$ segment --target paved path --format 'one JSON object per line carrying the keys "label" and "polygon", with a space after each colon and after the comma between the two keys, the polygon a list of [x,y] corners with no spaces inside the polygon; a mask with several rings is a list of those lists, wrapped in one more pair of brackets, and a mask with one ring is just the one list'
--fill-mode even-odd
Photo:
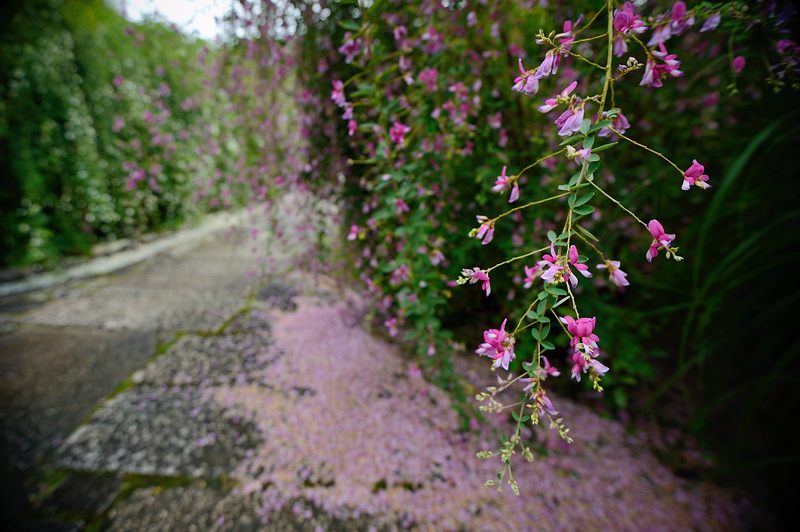
{"label": "paved path", "polygon": [[[482,485],[497,470],[497,463],[476,461],[474,452],[495,445],[502,418],[470,433],[463,433],[446,394],[420,377],[419,370],[394,347],[365,331],[365,304],[332,282],[285,267],[304,252],[295,240],[293,250],[269,244],[245,229],[228,234],[221,232],[155,257],[119,273],[0,301],[0,450],[4,459],[0,473],[5,524],[16,530],[67,530],[107,528],[114,530],[391,530],[414,527],[425,530],[612,529],[730,529],[744,526],[740,518],[752,509],[730,493],[707,484],[679,479],[653,456],[641,438],[627,433],[624,427],[566,399],[555,398],[557,406],[573,428],[576,444],[566,448],[549,435],[535,443],[538,459],[515,470],[523,495],[500,494]],[[280,275],[262,276],[253,248],[268,251],[268,263],[283,262]],[[487,377],[485,365],[471,356],[458,368],[476,382]]]}

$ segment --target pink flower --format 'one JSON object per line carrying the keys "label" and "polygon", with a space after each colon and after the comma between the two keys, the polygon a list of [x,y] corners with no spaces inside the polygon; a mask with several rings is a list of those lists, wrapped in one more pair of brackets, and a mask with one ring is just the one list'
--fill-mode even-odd
{"label": "pink flower", "polygon": [[[573,24],[571,20],[566,20],[563,24],[562,29],[562,33],[556,34],[555,36],[561,46],[565,49],[569,49],[575,39],[575,36],[573,30]],[[576,26],[579,25],[582,19],[581,15],[576,21],[574,25]]]}
{"label": "pink flower", "polygon": [[694,24],[695,20],[691,12],[689,12],[687,17],[687,9],[685,3],[682,1],[678,1],[673,6],[671,13],[671,35],[679,35]]}
{"label": "pink flower", "polygon": [[[463,269],[461,273],[469,282],[469,284],[474,284],[481,282],[481,289],[485,291],[487,297],[490,295],[491,291],[490,279],[488,273],[477,267],[470,269]],[[463,279],[461,282],[463,284]]]}
{"label": "pink flower", "polygon": [[613,51],[616,56],[619,57],[623,56],[628,51],[628,47],[627,42],[622,34],[618,34],[614,37],[613,46]]}
{"label": "pink flower", "polygon": [[396,211],[398,215],[402,214],[403,212],[407,212],[411,211],[407,203],[401,198],[397,198],[395,201]]}
{"label": "pink flower", "polygon": [[716,29],[719,25],[721,20],[721,16],[719,12],[713,14],[705,21],[703,25],[699,31],[702,32],[710,31]]}
{"label": "pink flower", "polygon": [[475,217],[480,225],[473,236],[478,239],[482,239],[481,242],[484,246],[492,240],[494,231],[494,222],[490,220],[484,216],[479,215]]}
{"label": "pink flower", "polygon": [[629,282],[627,279],[627,273],[620,269],[620,261],[614,261],[608,260],[603,264],[598,264],[597,269],[608,269],[609,273],[609,279],[611,283],[619,287],[629,286]]}
{"label": "pink flower", "polygon": [[[540,415],[546,412],[553,417],[559,413],[554,409],[553,405],[546,392],[541,386],[537,386],[535,394],[532,397],[534,405]],[[537,379],[522,378],[520,382],[530,382],[523,391],[528,391],[538,383]]]}
{"label": "pink flower", "polygon": [[332,83],[333,88],[331,94],[331,99],[338,107],[343,107],[347,104],[345,95],[344,90],[344,83],[339,80],[333,80]]}
{"label": "pink flower", "polygon": [[492,367],[495,368],[501,367],[507,371],[509,364],[515,357],[514,349],[515,339],[505,331],[507,319],[502,322],[500,329],[489,329],[483,332],[483,341],[475,352],[478,354],[493,359]]}
{"label": "pink flower", "polygon": [[742,72],[746,65],[746,60],[743,56],[739,55],[733,59],[732,66],[734,71],[737,75]]}
{"label": "pink flower", "polygon": [[653,237],[653,240],[646,254],[646,258],[648,262],[652,262],[652,259],[658,255],[659,249],[668,249],[673,240],[676,238],[676,234],[669,234],[665,233],[663,226],[658,220],[653,219],[648,224],[648,229]]}
{"label": "pink flower", "polygon": [[356,121],[351,119],[350,121],[349,119],[347,126],[348,132],[348,136],[353,136],[357,130],[357,123]]}
{"label": "pink flower", "polygon": [[622,33],[627,33],[631,32],[640,34],[646,31],[647,27],[639,15],[635,14],[633,4],[629,1],[624,3],[623,8],[614,10],[614,18],[613,23],[615,31]]}
{"label": "pink flower", "polygon": [[435,68],[426,68],[419,72],[418,77],[419,81],[425,85],[428,91],[434,91],[437,85],[438,73]]}
{"label": "pink flower", "polygon": [[579,262],[580,258],[576,246],[572,245],[569,250],[567,258],[556,254],[554,245],[551,241],[551,247],[550,254],[543,255],[543,259],[536,264],[541,269],[546,269],[541,275],[542,280],[548,283],[557,283],[569,279],[570,284],[574,287],[578,285],[578,279],[571,269],[574,268],[583,276],[587,278],[593,277],[587,265]]}
{"label": "pink flower", "polygon": [[570,96],[577,86],[577,81],[574,81],[562,90],[557,96],[546,99],[544,104],[538,107],[539,112],[547,113],[555,108],[561,103],[567,103]]}
{"label": "pink flower", "polygon": [[704,166],[695,160],[694,159],[692,164],[684,173],[684,179],[681,187],[684,191],[689,189],[692,185],[695,185],[702,189],[710,188],[710,185],[707,183],[709,178],[707,175],[703,174],[704,170]]}
{"label": "pink flower", "polygon": [[535,280],[541,273],[541,268],[537,263],[532,267],[524,266],[525,277],[523,281],[524,283],[523,285],[525,289],[531,288]]}
{"label": "pink flower", "polygon": [[543,365],[540,369],[543,374],[541,378],[545,378],[548,376],[556,377],[560,376],[560,372],[558,369],[551,365],[547,357],[542,355]]}
{"label": "pink flower", "polygon": [[794,41],[787,39],[781,39],[776,42],[776,49],[778,53],[783,54],[788,52],[793,53],[798,50],[798,45]]}
{"label": "pink flower", "polygon": [[519,188],[516,176],[507,176],[506,173],[507,167],[504,165],[501,171],[501,175],[496,178],[495,184],[492,188],[492,192],[503,192],[511,185],[512,188],[509,199],[509,203],[512,203],[519,198]]}
{"label": "pink flower", "polygon": [[530,95],[534,95],[538,92],[539,84],[536,69],[526,71],[523,66],[521,56],[518,60],[518,67],[522,75],[516,77],[514,80],[514,84],[512,88],[514,91]]}
{"label": "pink flower", "polygon": [[591,148],[581,148],[583,149],[576,150],[574,159],[576,163],[580,165],[584,163],[584,162],[588,160],[592,153]]}
{"label": "pink flower", "polygon": [[570,108],[565,111],[558,117],[554,123],[559,128],[558,133],[559,136],[568,136],[579,131],[584,118],[584,110],[583,106],[580,106],[575,109]]}
{"label": "pink flower", "polygon": [[567,326],[567,330],[572,337],[570,343],[573,348],[571,375],[577,381],[581,381],[581,374],[590,370],[596,375],[603,375],[610,369],[595,359],[600,354],[598,346],[599,338],[594,332],[596,317],[575,319],[570,316],[566,316],[559,319]]}
{"label": "pink flower", "polygon": [[357,239],[359,237],[361,230],[359,226],[355,224],[352,224],[348,234],[347,239],[349,241],[353,241]]}
{"label": "pink flower", "polygon": [[404,139],[406,134],[411,131],[411,128],[399,122],[394,122],[389,131],[390,138],[393,143],[402,146],[404,143]]}
{"label": "pink flower", "polygon": [[572,337],[570,343],[573,348],[581,344],[592,347],[597,347],[600,338],[593,332],[596,325],[596,317],[588,318],[580,318],[576,319],[571,316],[566,316],[559,319],[567,326],[567,330]]}
{"label": "pink flower", "polygon": [[357,38],[353,40],[351,32],[346,32],[344,36],[344,43],[338,49],[339,53],[345,56],[345,62],[350,64],[361,49],[361,39]]}
{"label": "pink flower", "polygon": [[[630,124],[628,120],[622,112],[618,112],[615,117],[611,119],[611,126],[617,131],[622,134],[623,134],[630,128]],[[607,127],[603,127],[598,133],[599,136],[604,137],[613,137],[617,136]]]}
{"label": "pink flower", "polygon": [[[572,267],[574,267],[583,277],[588,278],[593,277],[587,265],[579,262],[580,258],[579,254],[575,245],[571,245],[569,251],[569,261]],[[570,279],[573,287],[577,285],[577,279],[570,273]]]}
{"label": "pink flower", "polygon": [[[650,86],[654,88],[658,88],[662,86],[662,78],[667,76],[676,77],[682,76],[683,72],[679,70],[680,63],[677,59],[677,55],[668,53],[663,43],[659,43],[659,51],[652,51],[653,59],[648,60],[645,67],[645,71],[640,86]],[[657,63],[656,59],[662,60],[662,63]]]}
{"label": "pink flower", "polygon": [[560,61],[560,55],[556,50],[552,49],[546,52],[544,60],[536,70],[535,75],[536,79],[541,79],[552,74],[556,75]]}
{"label": "pink flower", "polygon": [[395,318],[385,320],[384,324],[387,328],[391,337],[397,336],[398,332],[398,320]]}

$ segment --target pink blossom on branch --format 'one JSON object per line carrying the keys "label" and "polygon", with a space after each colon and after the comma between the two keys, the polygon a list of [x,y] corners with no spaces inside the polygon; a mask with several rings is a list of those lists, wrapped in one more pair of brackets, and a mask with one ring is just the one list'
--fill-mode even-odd
{"label": "pink blossom on branch", "polygon": [[732,62],[732,66],[734,71],[737,75],[741,73],[744,69],[746,65],[746,60],[743,56],[739,55],[734,58]]}
{"label": "pink blossom on branch", "polygon": [[479,228],[471,233],[471,235],[480,240],[483,245],[487,245],[492,240],[494,232],[494,221],[490,220],[486,217],[479,214],[476,218],[479,224]]}
{"label": "pink blossom on branch", "polygon": [[[651,52],[653,57],[647,61],[644,74],[640,85],[656,88],[663,87],[662,78],[669,76],[674,77],[679,77],[683,75],[683,71],[679,70],[681,62],[677,59],[677,55],[668,53],[663,43],[659,43],[659,50]],[[656,60],[662,61],[660,64]]]}
{"label": "pink blossom on branch", "polygon": [[648,28],[639,15],[635,14],[633,3],[629,1],[624,3],[623,8],[614,10],[614,17],[613,21],[614,29],[620,33],[634,33],[641,34]]}
{"label": "pink blossom on branch", "polygon": [[666,234],[662,225],[658,220],[652,219],[648,224],[648,229],[653,237],[653,239],[646,253],[647,262],[652,262],[652,259],[658,255],[659,249],[668,249],[676,237],[676,234]]}
{"label": "pink blossom on branch", "polygon": [[477,354],[491,358],[494,361],[492,365],[495,369],[499,367],[508,370],[509,363],[514,360],[515,356],[514,348],[515,340],[513,336],[508,334],[505,330],[507,319],[502,322],[500,329],[489,329],[483,332],[483,341],[476,351]]}
{"label": "pink blossom on branch", "polygon": [[405,135],[411,131],[411,128],[399,122],[395,121],[389,130],[390,140],[395,144],[402,147],[404,145]]}
{"label": "pink blossom on branch", "polygon": [[518,182],[516,176],[506,176],[507,166],[502,166],[501,175],[497,177],[494,185],[491,190],[494,192],[502,192],[506,190],[511,186],[511,192],[509,198],[509,203],[515,202],[519,197],[520,192]]}
{"label": "pink blossom on branch", "polygon": [[461,275],[465,278],[458,282],[461,283],[468,281],[471,284],[482,283],[481,288],[488,297],[491,293],[491,288],[490,279],[488,273],[475,266],[473,269],[462,269]]}
{"label": "pink blossom on branch", "polygon": [[530,95],[533,95],[537,93],[539,88],[539,77],[537,74],[537,69],[528,70],[526,71],[523,66],[522,58],[518,58],[518,65],[521,75],[516,77],[512,89],[514,91]]}
{"label": "pink blossom on branch", "polygon": [[525,275],[523,283],[524,288],[528,289],[532,287],[535,279],[542,274],[541,267],[537,264],[532,267],[524,266],[524,271]]}
{"label": "pink blossom on branch", "polygon": [[708,181],[709,177],[704,174],[704,166],[694,159],[692,164],[684,173],[684,179],[681,187],[684,191],[688,190],[693,185],[697,186],[702,189],[706,189],[710,188]]}
{"label": "pink blossom on branch", "polygon": [[608,269],[609,279],[611,283],[619,287],[629,286],[629,282],[627,279],[627,273],[620,268],[620,261],[607,260],[602,264],[595,266],[599,269]]}

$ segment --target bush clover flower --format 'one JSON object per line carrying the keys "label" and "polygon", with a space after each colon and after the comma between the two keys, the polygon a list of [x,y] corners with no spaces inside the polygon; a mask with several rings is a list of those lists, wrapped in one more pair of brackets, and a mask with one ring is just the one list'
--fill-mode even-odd
{"label": "bush clover flower", "polygon": [[707,189],[711,187],[708,183],[709,176],[704,174],[704,166],[694,159],[692,165],[683,173],[684,179],[681,187],[684,191],[689,190],[692,185],[697,186],[702,189]]}
{"label": "bush clover flower", "polygon": [[537,263],[532,267],[524,266],[524,270],[525,276],[523,280],[523,284],[524,288],[528,289],[532,287],[534,282],[536,278],[540,276],[542,272],[540,267]]}
{"label": "bush clover flower", "polygon": [[648,229],[653,237],[653,239],[646,253],[647,262],[652,262],[652,259],[658,255],[659,249],[664,249],[670,252],[670,245],[677,236],[674,234],[666,234],[662,225],[658,220],[652,219],[648,224]]}
{"label": "bush clover flower", "polygon": [[511,191],[508,202],[511,203],[515,202],[519,197],[520,192],[518,182],[518,176],[508,176],[506,173],[508,167],[502,166],[501,174],[497,177],[494,185],[491,190],[494,192],[502,192],[511,187]]}
{"label": "bush clover flower", "polygon": [[411,131],[411,128],[399,122],[395,121],[391,127],[389,131],[390,139],[393,143],[401,147],[404,145],[405,135]]}
{"label": "bush clover flower", "polygon": [[505,330],[507,319],[502,322],[500,329],[489,329],[483,332],[483,341],[475,352],[482,356],[487,356],[493,360],[492,368],[495,369],[501,366],[504,370],[508,370],[509,363],[514,360],[515,356],[514,348],[515,340],[513,335],[509,335]]}
{"label": "bush clover flower", "polygon": [[483,245],[487,245],[492,240],[494,232],[494,220],[490,220],[485,216],[477,214],[476,219],[479,224],[479,228],[471,230],[469,236],[479,239]]}
{"label": "bush clover flower", "polygon": [[634,13],[634,7],[632,2],[628,1],[623,4],[622,9],[615,9],[614,14],[613,25],[616,32],[623,33],[634,33],[641,34],[647,30],[647,26],[638,14]]}
{"label": "bush clover flower", "polygon": [[539,88],[539,81],[540,77],[537,73],[537,69],[527,70],[524,69],[521,56],[518,60],[518,65],[521,75],[516,77],[512,89],[514,91],[529,95],[533,95],[537,93]]}
{"label": "bush clover flower", "polygon": [[462,269],[462,276],[457,280],[457,284],[461,285],[466,283],[473,284],[480,282],[482,283],[481,288],[488,297],[491,293],[491,281],[487,272],[475,266],[473,269]]}
{"label": "bush clover flower", "polygon": [[599,269],[607,269],[609,274],[609,279],[611,283],[619,287],[629,286],[629,282],[627,279],[627,273],[620,268],[620,261],[607,260],[602,264],[595,266]]}

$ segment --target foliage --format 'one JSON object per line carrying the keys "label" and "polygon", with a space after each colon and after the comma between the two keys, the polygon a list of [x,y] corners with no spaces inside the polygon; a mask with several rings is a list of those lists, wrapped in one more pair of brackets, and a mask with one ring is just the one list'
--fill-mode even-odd
{"label": "foliage", "polygon": [[[329,89],[341,116],[337,137],[349,139],[347,147],[325,156],[337,165],[348,158],[342,193],[347,209],[349,239],[358,243],[354,267],[375,301],[389,334],[401,334],[450,386],[452,375],[447,372],[453,329],[463,338],[475,338],[478,323],[533,311],[524,296],[526,271],[519,267],[507,277],[491,277],[492,297],[478,301],[450,290],[461,266],[510,262],[544,250],[548,239],[562,244],[572,234],[581,248],[590,249],[596,245],[590,233],[603,233],[601,264],[613,257],[624,265],[639,263],[652,236],[609,199],[577,193],[566,207],[562,198],[510,212],[507,219],[475,229],[473,215],[501,211],[505,199],[488,192],[497,175],[497,188],[507,193],[516,179],[524,202],[550,195],[539,192],[565,182],[575,171],[574,162],[539,159],[564,147],[535,107],[510,90],[518,56],[532,69],[543,57],[533,39],[540,28],[559,28],[565,19],[579,27],[601,13],[597,2],[551,4],[546,7],[515,2],[441,4],[437,2],[377,2],[366,8],[343,2],[318,15],[301,71],[318,73],[316,103]],[[774,2],[695,3],[687,11],[666,2],[649,5],[643,20],[656,29],[672,28],[669,52],[678,54],[683,77],[663,81],[663,88],[638,87],[657,43],[646,45],[627,38],[628,51],[619,59],[624,97],[611,91],[606,109],[622,107],[636,139],[646,138],[647,149],[611,132],[608,153],[598,153],[599,137],[580,145],[587,131],[570,140],[576,151],[591,146],[604,165],[593,169],[594,182],[646,221],[656,213],[665,226],[677,234],[689,264],[629,268],[630,287],[613,285],[614,279],[583,282],[575,289],[589,315],[603,316],[603,346],[613,369],[606,378],[613,408],[626,409],[630,392],[655,383],[662,384],[656,396],[668,409],[683,402],[672,386],[678,383],[697,394],[691,405],[711,398],[721,390],[690,377],[696,366],[722,366],[743,333],[726,327],[728,347],[702,339],[714,336],[716,306],[744,290],[743,277],[731,278],[731,267],[751,268],[755,243],[792,218],[764,223],[749,200],[732,209],[727,199],[743,160],[736,161],[755,124],[772,121],[795,100],[781,95],[783,105],[766,98],[768,92],[797,89],[797,46],[791,39],[791,5]],[[602,67],[608,48],[588,40],[563,55],[558,85],[540,79],[539,94],[557,94],[572,79],[580,81],[575,94],[589,94],[584,78],[595,68],[576,54]],[[679,190],[684,172],[701,152],[714,188],[698,195]],[[757,227],[737,223],[740,232],[720,231],[720,220],[740,217],[743,208],[762,223]],[[574,208],[586,213],[580,224],[587,230],[560,231]],[[565,26],[561,35],[539,34],[539,42],[551,47],[571,31]],[[773,370],[754,368],[756,382],[772,383]],[[516,346],[518,351],[542,345],[543,333]],[[484,248],[462,236],[470,232],[493,242]],[[330,103],[316,114],[322,123],[332,116]],[[462,280],[488,285],[471,270]],[[561,301],[565,294],[545,292],[543,300]],[[778,266],[772,262],[758,272],[766,276]],[[552,341],[559,354],[567,344],[561,339]],[[796,360],[796,350],[790,350],[783,363]],[[707,425],[707,409],[694,412]],[[582,178],[576,173],[566,187],[574,187]],[[524,371],[537,373],[542,367],[535,362]],[[517,360],[508,367],[517,374],[522,368]],[[768,114],[756,120],[745,118],[762,111]],[[660,154],[676,160],[671,169]],[[754,190],[775,190],[764,182]],[[603,117],[593,118],[595,134]]]}

